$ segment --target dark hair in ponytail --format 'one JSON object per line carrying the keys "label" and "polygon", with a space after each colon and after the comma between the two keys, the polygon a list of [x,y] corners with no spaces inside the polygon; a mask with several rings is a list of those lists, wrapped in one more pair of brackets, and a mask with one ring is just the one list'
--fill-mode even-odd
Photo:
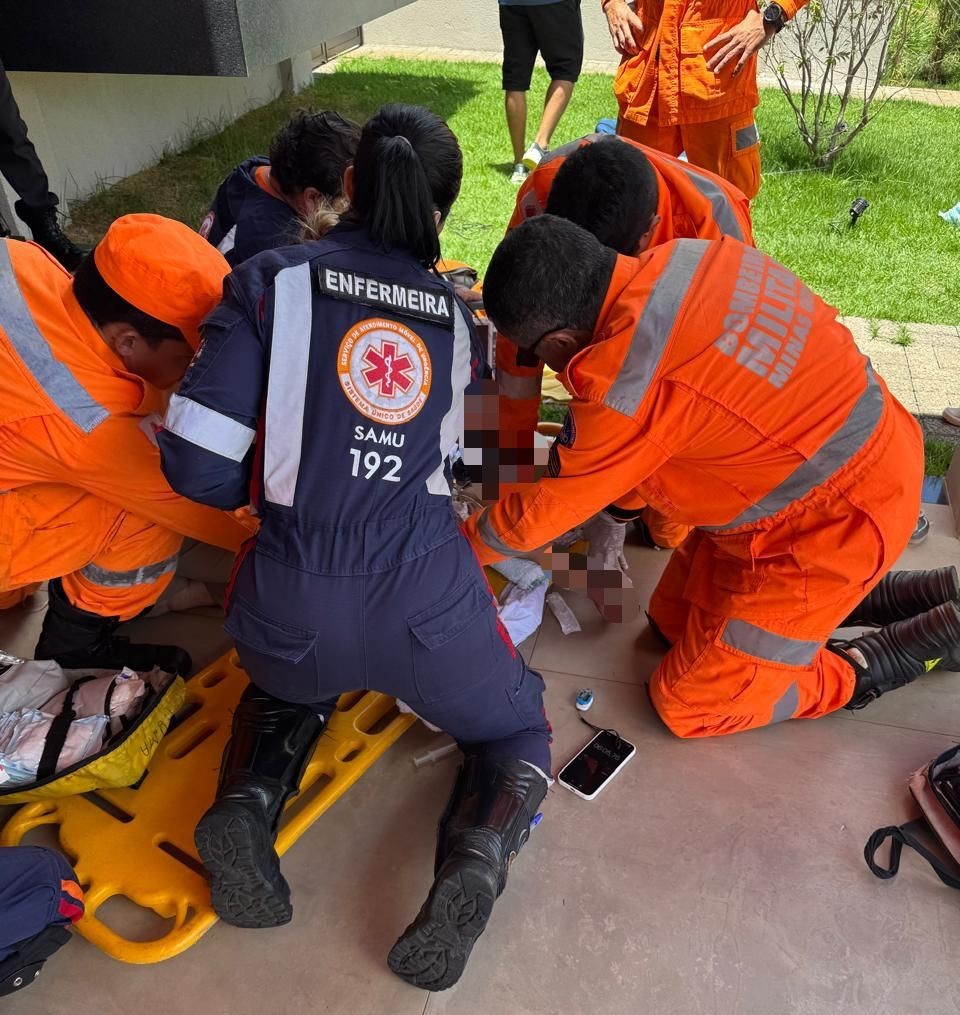
{"label": "dark hair in ponytail", "polygon": [[385,248],[398,247],[408,249],[425,267],[433,267],[440,258],[440,246],[434,214],[437,210],[444,221],[459,192],[463,171],[462,155],[455,136],[445,122],[433,112],[419,106],[392,104],[383,107],[364,125],[354,163],[353,206],[356,216],[366,224],[373,240]]}

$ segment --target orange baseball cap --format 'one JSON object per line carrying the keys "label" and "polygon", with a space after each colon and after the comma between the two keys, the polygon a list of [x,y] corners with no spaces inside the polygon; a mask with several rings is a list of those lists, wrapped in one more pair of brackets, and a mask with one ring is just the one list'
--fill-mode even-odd
{"label": "orange baseball cap", "polygon": [[115,220],[94,250],[95,265],[106,284],[125,300],[139,310],[180,330],[192,348],[197,349],[200,343],[199,325],[203,319],[221,300],[223,279],[231,270],[224,257],[201,236],[182,223],[155,214],[130,214]]}

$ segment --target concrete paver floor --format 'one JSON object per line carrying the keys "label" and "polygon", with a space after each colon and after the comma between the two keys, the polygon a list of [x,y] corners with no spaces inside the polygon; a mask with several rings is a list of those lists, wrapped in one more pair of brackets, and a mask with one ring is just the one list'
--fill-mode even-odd
{"label": "concrete paver floor", "polygon": [[[422,727],[409,732],[288,854],[283,865],[294,891],[295,917],[289,927],[259,933],[218,925],[187,954],[154,967],[132,967],[114,962],[80,939],[54,957],[38,983],[3,1005],[4,1015],[259,1015],[270,1011],[290,1015],[581,1015],[735,1015],[944,1015],[959,1011],[960,905],[919,859],[907,855],[899,878],[881,883],[863,865],[862,846],[873,829],[914,816],[905,777],[960,736],[960,674],[935,673],[863,710],[709,741],[682,742],[665,731],[650,708],[643,684],[659,656],[644,626],[603,626],[587,603],[575,603],[584,633],[563,639],[552,617],[525,647],[548,683],[547,704],[555,732],[555,770],[589,738],[572,705],[577,688],[588,683],[597,693],[591,721],[613,725],[639,749],[625,771],[595,802],[585,802],[555,785],[544,806],[545,818],[514,865],[508,886],[459,986],[432,997],[401,982],[386,969],[384,955],[421,902],[431,877],[434,827],[456,767],[452,760],[415,772],[410,759],[434,740]],[[201,663],[223,649],[216,619],[181,616],[140,623],[158,638],[173,626]],[[902,567],[934,566],[960,558],[949,508],[930,508],[933,532],[925,545],[905,551]],[[0,616],[0,645],[26,652],[32,644],[40,615],[15,612]],[[668,555],[632,550],[632,572],[643,593],[651,589]]]}

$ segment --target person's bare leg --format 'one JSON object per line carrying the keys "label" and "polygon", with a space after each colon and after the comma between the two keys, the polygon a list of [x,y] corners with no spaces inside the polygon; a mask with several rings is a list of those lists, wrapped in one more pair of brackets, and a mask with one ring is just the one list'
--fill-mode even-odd
{"label": "person's bare leg", "polygon": [[505,91],[505,105],[507,122],[513,151],[513,159],[514,165],[520,163],[526,147],[526,136],[527,108],[526,93],[517,91]]}
{"label": "person's bare leg", "polygon": [[571,99],[574,88],[574,82],[559,80],[552,81],[545,96],[543,116],[535,140],[538,145],[544,149],[548,148],[554,132]]}

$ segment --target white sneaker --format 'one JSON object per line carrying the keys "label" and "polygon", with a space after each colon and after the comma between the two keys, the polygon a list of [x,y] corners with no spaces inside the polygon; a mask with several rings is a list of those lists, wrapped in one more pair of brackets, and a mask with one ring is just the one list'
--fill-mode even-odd
{"label": "white sneaker", "polygon": [[523,184],[529,175],[529,171],[523,163],[517,163],[514,168],[513,172],[510,179],[511,183],[518,186]]}
{"label": "white sneaker", "polygon": [[942,418],[948,423],[954,426],[960,427],[960,408],[948,407],[943,409],[942,414]]}
{"label": "white sneaker", "polygon": [[548,151],[541,147],[538,143],[533,142],[524,154],[522,161],[527,170],[532,171],[536,169]]}

